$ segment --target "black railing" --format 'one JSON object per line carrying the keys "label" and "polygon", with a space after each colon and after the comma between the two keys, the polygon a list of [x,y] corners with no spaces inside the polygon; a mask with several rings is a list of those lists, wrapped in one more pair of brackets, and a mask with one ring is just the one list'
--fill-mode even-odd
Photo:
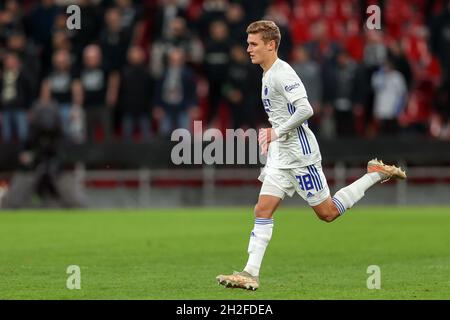
{"label": "black railing", "polygon": [[[329,140],[319,141],[324,165],[331,165],[340,162],[350,165],[360,165],[366,163],[368,159],[377,157],[388,162],[397,162],[401,161],[411,166],[445,166],[450,165],[450,142],[424,139],[380,139],[368,140],[347,138],[349,139]],[[171,158],[172,148],[178,143],[163,139],[155,139],[150,142],[141,144],[130,143],[93,144],[71,145],[64,145],[59,152],[59,157],[66,166],[81,162],[88,168],[111,168],[124,169],[145,167],[151,169],[156,169],[176,167],[198,167],[204,164],[194,164],[194,146],[192,145],[190,164],[175,165]],[[19,149],[17,145],[0,144],[0,171],[12,170],[17,167]],[[218,167],[257,167],[262,166],[261,162],[248,164],[249,147],[246,143],[246,164],[213,164]],[[226,150],[224,142],[222,158],[226,159]],[[204,142],[202,150],[211,142]],[[251,152],[257,152],[254,145]],[[237,152],[235,143],[235,157]]]}

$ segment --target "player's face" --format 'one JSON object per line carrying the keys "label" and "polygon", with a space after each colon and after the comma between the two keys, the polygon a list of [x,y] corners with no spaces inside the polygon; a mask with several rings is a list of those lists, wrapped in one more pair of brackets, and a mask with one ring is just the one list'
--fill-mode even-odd
{"label": "player's face", "polygon": [[264,63],[270,55],[271,41],[265,44],[260,33],[255,34],[248,34],[247,42],[248,44],[247,52],[249,53],[252,64],[260,64]]}

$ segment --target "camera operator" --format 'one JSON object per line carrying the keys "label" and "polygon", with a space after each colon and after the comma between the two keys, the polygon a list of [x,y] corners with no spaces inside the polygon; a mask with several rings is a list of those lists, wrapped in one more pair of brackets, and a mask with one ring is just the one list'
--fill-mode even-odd
{"label": "camera operator", "polygon": [[64,134],[56,103],[51,102],[49,103],[39,103],[35,105],[30,114],[30,128],[28,138],[22,147],[19,153],[19,170],[14,176],[12,180],[11,187],[5,196],[3,203],[3,207],[12,208],[26,207],[32,205],[32,198],[35,193],[41,201],[40,207],[84,207],[84,198],[73,179],[72,175],[64,173],[59,153],[62,145]]}

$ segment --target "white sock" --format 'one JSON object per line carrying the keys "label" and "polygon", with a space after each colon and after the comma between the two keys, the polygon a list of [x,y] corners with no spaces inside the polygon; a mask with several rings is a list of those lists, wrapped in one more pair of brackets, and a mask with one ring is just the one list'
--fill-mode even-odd
{"label": "white sock", "polygon": [[254,276],[258,276],[261,265],[264,255],[265,251],[270,240],[272,235],[273,225],[273,218],[255,218],[255,224],[251,234],[248,249],[249,256],[247,264],[243,270],[247,272]]}
{"label": "white sock", "polygon": [[341,189],[333,196],[332,200],[338,209],[339,213],[342,215],[346,210],[350,208],[364,196],[365,191],[377,183],[382,180],[382,175],[376,171],[371,173],[367,173],[359,179],[354,182],[348,186]]}

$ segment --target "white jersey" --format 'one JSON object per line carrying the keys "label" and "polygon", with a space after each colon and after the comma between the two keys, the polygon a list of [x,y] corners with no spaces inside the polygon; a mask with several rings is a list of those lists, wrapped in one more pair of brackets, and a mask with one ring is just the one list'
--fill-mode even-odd
{"label": "white jersey", "polygon": [[[265,110],[268,115],[272,128],[277,128],[288,120],[295,111],[293,104],[296,100],[308,97],[304,86],[299,77],[290,65],[281,59],[277,59],[274,63],[264,75],[262,79],[262,99]],[[269,150],[266,165],[268,167],[283,169],[305,167],[321,161],[321,155],[317,141],[313,133],[308,126],[307,120],[299,127],[292,130],[287,134],[269,144]]]}

